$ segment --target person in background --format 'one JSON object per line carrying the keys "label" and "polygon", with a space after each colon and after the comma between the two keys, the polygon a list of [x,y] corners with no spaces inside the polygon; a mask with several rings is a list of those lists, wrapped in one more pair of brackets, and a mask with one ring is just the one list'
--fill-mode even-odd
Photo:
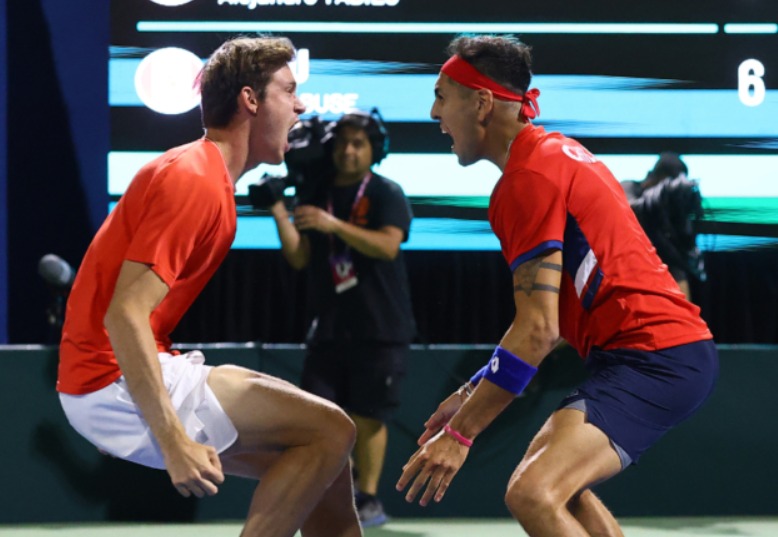
{"label": "person in background", "polygon": [[276,223],[283,255],[294,269],[307,269],[312,297],[312,321],[307,340],[308,347],[300,387],[336,403],[346,410],[356,424],[357,438],[353,454],[357,488],[356,502],[361,522],[366,527],[382,524],[388,520],[377,494],[388,442],[387,422],[399,401],[400,388],[410,343],[416,332],[401,243],[408,239],[412,215],[409,202],[398,184],[373,172],[371,168],[387,155],[388,135],[378,115],[357,111],[343,115],[334,125],[331,152],[333,171],[330,176],[318,178],[324,187],[318,197],[294,209],[293,223],[282,199],[269,207]]}
{"label": "person in background", "polygon": [[180,355],[172,350],[169,335],[225,257],[236,234],[235,184],[244,173],[262,163],[280,164],[288,146],[287,135],[305,108],[296,95],[296,83],[288,64],[296,52],[287,38],[257,37],[228,40],[210,56],[199,76],[204,137],[169,151],[142,167],[94,238],[79,269],[69,297],[61,344],[57,388],[64,411],[73,428],[103,452],[138,464],[166,470],[176,490],[185,497],[215,495],[227,474],[259,479],[241,536],[292,537],[300,528],[304,536],[357,537],[362,535],[353,501],[352,477],[347,462],[355,437],[354,424],[339,407],[279,379],[233,365],[207,366],[199,350]]}
{"label": "person in background", "polygon": [[523,391],[561,336],[583,357],[590,374],[554,411],[533,439],[508,482],[505,501],[511,513],[531,537],[623,536],[619,523],[592,491],[593,486],[615,476],[634,463],[669,430],[694,413],[711,394],[718,372],[717,349],[697,307],[686,301],[639,225],[619,184],[604,164],[577,141],[531,123],[539,113],[537,89],[530,89],[531,56],[529,47],[512,37],[468,36],[456,38],[447,49],[450,56],[437,79],[431,116],[453,140],[453,150],[464,167],[486,158],[503,172],[491,195],[488,217],[513,274],[515,317],[487,364],[457,391],[442,402],[426,423],[417,451],[410,457],[396,486],[410,503],[421,493],[420,505],[441,501],[480,433]]}
{"label": "person in background", "polygon": [[687,299],[691,299],[689,280],[693,278],[702,281],[706,280],[703,256],[696,244],[697,234],[693,224],[704,215],[702,199],[697,182],[688,178],[688,167],[677,153],[663,151],[653,167],[642,181],[627,180],[621,182],[631,206],[643,228],[654,246],[661,260],[665,263]]}

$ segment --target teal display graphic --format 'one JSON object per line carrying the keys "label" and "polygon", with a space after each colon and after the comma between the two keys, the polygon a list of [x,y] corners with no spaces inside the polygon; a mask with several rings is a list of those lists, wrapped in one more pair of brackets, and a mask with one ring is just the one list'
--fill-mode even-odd
{"label": "teal display graphic", "polygon": [[[653,3],[640,0],[616,14],[605,0],[581,3],[551,0],[517,10],[511,1],[490,2],[475,12],[468,0],[139,0],[130,2],[113,0],[108,89],[112,126],[108,192],[115,203],[138,168],[170,147],[195,139],[202,133],[194,81],[205,57],[227,37],[264,33],[289,36],[299,49],[292,66],[308,116],[330,121],[353,109],[379,109],[390,135],[390,153],[376,170],[399,183],[411,200],[415,217],[407,249],[499,249],[485,216],[489,195],[501,172],[486,162],[462,169],[450,149],[450,140],[429,117],[435,79],[445,57],[445,45],[459,33],[512,34],[534,47],[534,87],[540,88],[542,116],[535,123],[578,139],[621,180],[642,180],[663,150],[681,154],[704,199],[705,213],[698,225],[700,249],[756,247],[778,243],[778,4],[767,0],[736,3],[714,0],[702,12],[683,2],[658,22]],[[283,176],[287,170],[282,166],[260,166],[238,182],[239,228],[234,248],[278,248],[271,218],[247,204],[248,187],[265,174]]]}

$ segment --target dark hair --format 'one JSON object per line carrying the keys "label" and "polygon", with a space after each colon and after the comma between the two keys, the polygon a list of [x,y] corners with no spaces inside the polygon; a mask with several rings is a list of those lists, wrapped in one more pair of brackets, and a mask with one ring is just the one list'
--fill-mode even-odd
{"label": "dark hair", "polygon": [[247,86],[252,88],[262,101],[265,97],[267,86],[273,74],[294,58],[295,50],[290,40],[283,37],[264,37],[239,37],[226,42],[213,52],[198,76],[197,82],[201,93],[201,114],[203,127],[226,127],[232,119],[237,109],[237,98],[242,88]]}
{"label": "dark hair", "polygon": [[356,110],[343,115],[337,122],[332,131],[336,137],[343,127],[350,127],[365,131],[372,148],[372,164],[378,163],[387,156],[389,147],[389,141],[388,132],[378,111],[375,107],[370,113],[364,111]]}
{"label": "dark hair", "polygon": [[455,38],[447,48],[447,53],[451,56],[458,55],[475,67],[478,71],[509,89],[521,94],[525,93],[529,87],[532,75],[532,65],[531,48],[513,36],[495,36],[489,35],[471,36],[463,35]]}
{"label": "dark hair", "polygon": [[669,152],[662,152],[659,157],[653,168],[648,174],[654,180],[660,181],[666,178],[676,178],[682,173],[688,175],[688,168],[677,153]]}

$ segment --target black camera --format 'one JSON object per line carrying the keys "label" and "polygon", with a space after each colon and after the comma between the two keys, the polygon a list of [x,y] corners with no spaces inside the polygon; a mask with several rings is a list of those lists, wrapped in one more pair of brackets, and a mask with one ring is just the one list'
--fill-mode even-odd
{"label": "black camera", "polygon": [[676,267],[702,281],[706,280],[703,257],[696,245],[696,232],[693,224],[704,217],[704,210],[698,182],[681,176],[663,181],[644,190],[641,196],[630,203],[643,228],[655,247],[661,259],[670,267]]}
{"label": "black camera", "polygon": [[294,205],[311,203],[321,195],[328,181],[336,174],[332,158],[333,142],[339,127],[349,125],[364,129],[370,141],[373,153],[373,165],[379,162],[388,154],[389,138],[382,117],[375,106],[369,113],[357,110],[345,114],[337,121],[323,122],[317,115],[299,122],[290,132],[288,137],[290,148],[285,157],[288,174],[282,177],[265,174],[255,185],[249,185],[249,199],[253,207],[259,209],[266,209],[284,197],[284,191],[292,186],[295,190]]}
{"label": "black camera", "polygon": [[250,201],[253,207],[259,209],[266,209],[283,198],[285,189],[292,187],[295,189],[295,204],[310,203],[317,195],[326,179],[334,172],[331,155],[331,144],[334,122],[323,123],[317,115],[308,119],[300,121],[290,132],[288,137],[290,148],[285,157],[287,176],[263,175],[257,183],[248,187]]}

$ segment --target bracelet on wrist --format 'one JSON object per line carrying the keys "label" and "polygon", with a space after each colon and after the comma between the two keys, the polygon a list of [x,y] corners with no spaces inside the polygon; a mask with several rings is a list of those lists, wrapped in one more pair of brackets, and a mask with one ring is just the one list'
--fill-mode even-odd
{"label": "bracelet on wrist", "polygon": [[458,389],[456,393],[461,397],[465,396],[468,398],[472,395],[473,391],[473,387],[471,383],[470,382],[466,382]]}
{"label": "bracelet on wrist", "polygon": [[453,438],[458,442],[466,447],[470,448],[473,444],[473,440],[465,437],[459,432],[451,427],[448,423],[444,427],[444,432]]}

